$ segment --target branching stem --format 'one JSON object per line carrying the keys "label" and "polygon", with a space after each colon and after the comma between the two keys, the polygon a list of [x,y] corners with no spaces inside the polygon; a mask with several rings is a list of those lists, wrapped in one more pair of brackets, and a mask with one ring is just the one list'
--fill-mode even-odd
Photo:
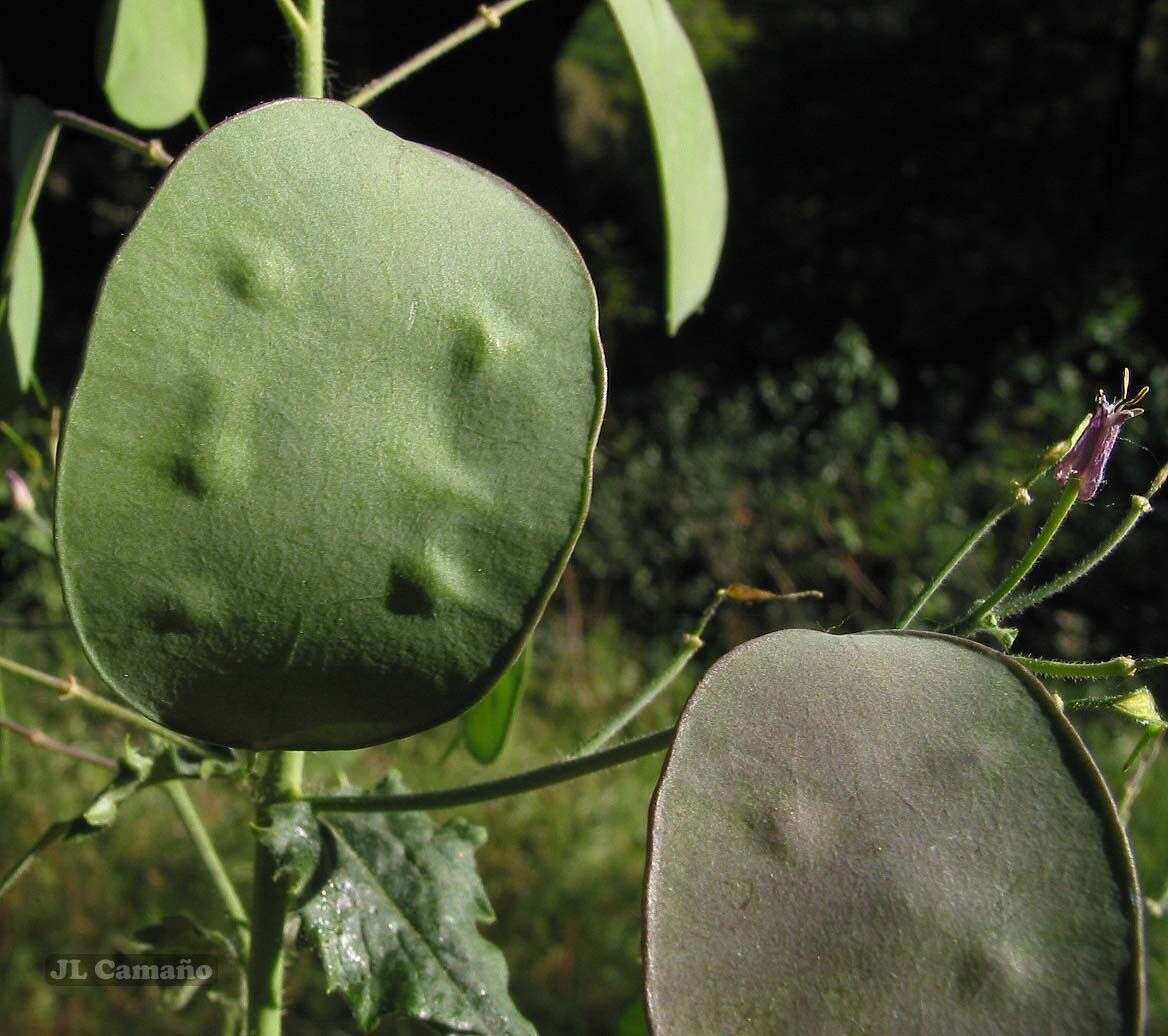
{"label": "branching stem", "polygon": [[1074,566],[1061,575],[1025,593],[1012,595],[1003,601],[997,612],[999,619],[1006,619],[1046,600],[1085,576],[1115,550],[1145,514],[1152,510],[1150,502],[1143,496],[1133,495],[1129,509],[1123,520],[1109,536]]}
{"label": "branching stem", "polygon": [[1022,557],[1013,567],[1002,581],[988,596],[973,607],[957,624],[957,634],[965,635],[977,630],[1002,600],[1006,598],[1025,578],[1051,543],[1078,498],[1079,490],[1078,479],[1071,479],[1063,489],[1046,521]]}
{"label": "branching stem", "polygon": [[1068,451],[1090,421],[1091,414],[1087,414],[1069,437],[1049,447],[1043,454],[1036,467],[1024,482],[1014,484],[1005,500],[992,510],[947,559],[933,579],[920,591],[896,623],[896,629],[908,628],[931,598],[951,574],[977,545],[994,527],[1004,517],[1017,507],[1026,506],[1031,502],[1029,491]]}
{"label": "branching stem", "polygon": [[0,655],[0,668],[30,681],[59,691],[62,698],[76,701],[85,707],[111,717],[168,741],[178,746],[201,755],[208,754],[197,743],[81,685],[74,677],[62,678],[56,677]]}

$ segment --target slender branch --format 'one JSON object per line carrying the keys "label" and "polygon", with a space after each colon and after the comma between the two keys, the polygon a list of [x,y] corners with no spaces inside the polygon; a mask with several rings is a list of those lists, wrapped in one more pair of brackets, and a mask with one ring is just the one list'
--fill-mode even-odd
{"label": "slender branch", "polygon": [[290,30],[297,36],[301,35],[307,30],[307,24],[303,15],[293,0],[275,0],[277,6],[283,15]]}
{"label": "slender branch", "polygon": [[206,754],[202,747],[192,740],[174,732],[150,719],[83,686],[72,676],[63,679],[0,656],[0,668],[30,681],[59,691],[62,698],[73,700],[92,710],[119,720],[201,755]]}
{"label": "slender branch", "polygon": [[1142,754],[1136,766],[1125,781],[1122,796],[1118,808],[1120,818],[1125,827],[1129,825],[1134,804],[1142,792],[1152,768],[1161,750],[1163,743],[1163,731],[1154,734],[1155,739],[1148,750]]}
{"label": "slender branch", "polygon": [[682,648],[659,675],[647,685],[643,691],[595,735],[589,739],[573,754],[577,757],[593,754],[605,746],[624,729],[663,692],[673,683],[689,662],[704,646],[702,635],[726,598],[726,591],[720,588],[707,606],[693,630],[684,635]]}
{"label": "slender branch", "polygon": [[31,181],[20,210],[14,213],[12,231],[0,270],[0,292],[4,291],[12,276],[19,241],[31,224],[52,160],[62,127],[67,127],[91,134],[134,152],[153,164],[164,167],[169,166],[173,160],[158,139],[144,140],[74,112],[63,110],[53,111],[52,122],[44,138]]}
{"label": "slender branch", "polygon": [[1006,499],[987,515],[946,561],[936,575],[917,595],[895,624],[897,629],[906,629],[944,582],[976,546],[1004,516],[1019,506],[1028,506],[1031,502],[1029,491],[1069,450],[1090,421],[1091,414],[1087,414],[1068,438],[1052,445],[1042,454],[1036,467],[1025,481],[1013,485]]}
{"label": "slender branch", "polygon": [[206,868],[230,918],[236,927],[241,947],[244,955],[248,954],[250,925],[248,915],[204,824],[188,792],[180,781],[167,781],[163,785],[192,841],[201,860]]}
{"label": "slender branch", "polygon": [[379,77],[363,86],[348,97],[347,102],[356,107],[364,107],[381,95],[433,62],[487,30],[501,28],[502,18],[531,0],[505,0],[491,5],[483,4],[479,6],[477,15],[462,26]]}
{"label": "slender branch", "polygon": [[118,767],[116,760],[106,756],[73,746],[52,737],[41,730],[29,727],[7,718],[0,717],[0,727],[13,733],[27,741],[33,746],[57,753],[74,759],[112,771],[116,771]]}
{"label": "slender branch", "polygon": [[[254,854],[250,952],[247,975],[248,991],[248,1031],[251,1036],[281,1036],[284,956],[284,927],[291,900],[286,882],[279,878],[277,860],[258,838]],[[305,753],[297,751],[267,752],[266,768],[256,809],[256,827],[263,828],[271,824],[270,806],[280,802],[301,798]]]}
{"label": "slender branch", "polygon": [[197,127],[200,133],[204,134],[209,131],[210,125],[205,114],[202,110],[200,105],[196,103],[191,112],[191,116]]}
{"label": "slender branch", "polygon": [[450,808],[488,801],[528,792],[585,776],[664,750],[671,744],[676,728],[670,727],[588,755],[576,756],[501,779],[436,791],[384,796],[356,795],[310,796],[305,799],[315,810],[323,812],[399,812]]}
{"label": "slender branch", "polygon": [[1114,551],[1145,514],[1153,510],[1150,502],[1144,496],[1132,495],[1130,508],[1125,517],[1112,533],[1078,563],[1061,575],[1025,593],[1013,595],[1002,602],[997,614],[1000,619],[1008,618],[1040,603],[1060,592],[1086,575]]}
{"label": "slender branch", "polygon": [[1052,541],[1078,498],[1079,488],[1078,479],[1071,479],[1062,491],[1046,521],[1023,556],[1013,567],[1002,582],[984,599],[977,604],[957,623],[958,633],[967,634],[977,629],[1002,600],[1008,596],[1022,581],[1031,570]]}
{"label": "slender branch", "polygon": [[105,140],[137,154],[151,164],[161,168],[166,168],[174,162],[173,158],[157,138],[143,139],[80,114],[65,110],[56,110],[53,115],[57,123],[89,134]]}
{"label": "slender branch", "polygon": [[939,588],[965,558],[992,529],[998,522],[1016,507],[1030,503],[1029,493],[1019,486],[1012,498],[987,515],[980,525],[972,531],[945,562],[935,576],[917,595],[896,623],[896,629],[904,629],[908,627]]}
{"label": "slender branch", "polygon": [[19,245],[32,223],[33,214],[43,188],[60,133],[60,123],[55,121],[45,135],[29,187],[20,210],[14,213],[12,230],[0,269],[0,296],[7,292],[14,271]]}

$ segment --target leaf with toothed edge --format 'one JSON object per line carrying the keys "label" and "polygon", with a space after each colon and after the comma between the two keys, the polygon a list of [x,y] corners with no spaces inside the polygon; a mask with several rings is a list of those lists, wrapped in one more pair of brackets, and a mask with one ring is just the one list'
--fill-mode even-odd
{"label": "leaf with toothed edge", "polygon": [[839,636],[789,629],[744,644],[713,665],[687,704],[653,801],[645,900],[645,977],[650,1029],[657,1036],[727,1033],[937,1032],[973,1036],[989,1032],[1053,1032],[1086,1036],[1141,1032],[1145,1007],[1141,902],[1130,848],[1104,780],[1057,703],[1029,672],[999,653],[970,641],[914,631]]}
{"label": "leaf with toothed edge", "polygon": [[[305,802],[273,806],[270,825],[260,836],[277,861],[277,876],[286,881],[300,899],[301,939],[312,946],[322,963],[330,991],[342,993],[363,1029],[372,1029],[384,1014],[391,1013],[422,1021],[441,1032],[486,1036],[534,1036],[535,1030],[518,1011],[507,992],[507,971],[501,952],[479,934],[479,926],[494,921],[494,914],[475,866],[474,853],[485,842],[485,830],[457,818],[438,825],[425,812],[330,814],[316,817]],[[399,775],[392,774],[372,790],[371,794],[402,794],[407,790]]]}

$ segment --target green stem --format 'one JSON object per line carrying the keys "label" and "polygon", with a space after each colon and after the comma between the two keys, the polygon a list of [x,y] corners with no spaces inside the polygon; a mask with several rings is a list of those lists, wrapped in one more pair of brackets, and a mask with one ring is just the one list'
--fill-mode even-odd
{"label": "green stem", "polygon": [[80,114],[64,110],[54,111],[54,119],[61,125],[84,132],[133,152],[151,164],[161,168],[166,168],[174,162],[173,158],[157,138],[143,139]]}
{"label": "green stem", "polygon": [[30,184],[21,209],[14,214],[11,235],[0,268],[0,295],[5,294],[11,281],[17,256],[19,243],[32,223],[33,214],[40,197],[60,134],[60,122],[54,122],[45,135]]}
{"label": "green stem", "polygon": [[318,796],[305,798],[315,810],[326,812],[401,812],[450,808],[488,801],[531,791],[578,778],[664,750],[671,744],[676,728],[670,727],[591,754],[574,756],[568,759],[497,780],[436,791],[387,796],[353,795]]}
{"label": "green stem", "polygon": [[207,754],[196,742],[176,733],[138,713],[96,693],[80,684],[72,677],[65,679],[53,676],[0,655],[0,668],[35,683],[52,688],[60,692],[62,698],[77,701],[87,708],[111,717],[168,741],[178,746],[201,755]]}
{"label": "green stem", "polygon": [[277,6],[280,10],[293,34],[298,36],[305,31],[306,25],[304,17],[294,0],[275,0]]}
{"label": "green stem", "polygon": [[1000,602],[1017,587],[1031,570],[1050,544],[1078,498],[1079,488],[1078,479],[1071,479],[1060,494],[1049,516],[1028,549],[994,591],[957,622],[958,634],[967,634],[977,629]]}
{"label": "green stem", "polygon": [[185,787],[178,781],[168,781],[162,785],[171,800],[215,886],[230,918],[235,925],[242,950],[246,956],[249,946],[249,921],[247,913],[203,822]]}
{"label": "green stem", "polygon": [[1145,514],[1153,510],[1147,497],[1133,495],[1128,513],[1120,524],[1096,549],[1087,555],[1077,564],[1061,575],[1025,593],[1013,595],[1004,601],[997,612],[1000,620],[1019,613],[1050,598],[1086,575],[1114,551]]}
{"label": "green stem", "polygon": [[479,6],[477,15],[462,26],[356,91],[346,99],[349,104],[359,108],[367,105],[382,94],[441,57],[489,29],[499,29],[504,17],[531,0],[506,0],[492,5],[483,4]]}
{"label": "green stem", "polygon": [[53,112],[53,121],[44,138],[31,181],[20,210],[13,215],[12,233],[0,267],[0,294],[11,279],[15,262],[18,243],[31,223],[50,167],[62,127],[69,127],[100,138],[137,153],[151,163],[164,167],[170,165],[173,159],[158,140],[144,140],[71,111],[59,110]]}
{"label": "green stem", "polygon": [[606,745],[623,730],[662,693],[673,683],[689,662],[705,646],[701,636],[726,597],[725,591],[719,590],[705,610],[693,630],[684,636],[682,648],[659,675],[609,723],[580,747],[574,755],[581,756],[593,754]]}
{"label": "green stem", "polygon": [[303,11],[305,26],[298,49],[299,59],[298,91],[301,96],[320,98],[325,97],[324,0],[303,0]]}
{"label": "green stem", "polygon": [[[991,512],[954,552],[946,561],[936,575],[918,594],[905,612],[901,615],[896,624],[896,629],[905,629],[910,625],[925,605],[945,581],[972,550],[993,528],[999,520],[1023,502],[1021,498],[1025,491],[1020,488],[1012,499]],[[1029,495],[1025,494],[1025,502],[1029,503]]]}
{"label": "green stem", "polygon": [[1059,679],[1074,680],[1125,678],[1132,676],[1142,668],[1152,668],[1148,665],[1144,665],[1127,656],[1119,656],[1110,660],[1101,662],[1068,662],[1059,660],[1035,658],[1012,654],[1012,659],[1037,675]]}
{"label": "green stem", "polygon": [[[282,1020],[284,953],[284,926],[290,903],[290,895],[286,883],[278,877],[277,861],[257,837],[254,856],[250,954],[248,964],[248,1033],[252,1036],[280,1036]],[[297,751],[277,751],[267,754],[266,767],[256,808],[256,826],[263,829],[271,823],[270,808],[273,804],[300,799],[305,753]]]}
{"label": "green stem", "polygon": [[204,134],[209,131],[210,125],[200,105],[196,104],[191,112],[191,116],[197,127],[200,133]]}
{"label": "green stem", "polygon": [[1069,450],[1090,421],[1091,414],[1087,413],[1068,438],[1052,445],[1042,454],[1035,468],[1024,482],[1014,484],[1007,499],[991,512],[946,561],[939,572],[918,594],[896,623],[896,629],[906,629],[939,588],[978,543],[988,534],[1001,518],[1017,507],[1028,506],[1031,501],[1029,491]]}

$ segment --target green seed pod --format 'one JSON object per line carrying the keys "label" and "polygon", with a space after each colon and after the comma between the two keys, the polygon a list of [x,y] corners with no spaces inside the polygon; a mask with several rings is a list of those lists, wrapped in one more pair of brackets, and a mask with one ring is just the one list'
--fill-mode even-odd
{"label": "green seed pod", "polygon": [[900,632],[840,636],[793,629],[754,640],[723,657],[706,675],[687,705],[654,799],[646,893],[645,968],[649,1019],[655,1036],[693,1036],[698,1033],[817,1034],[866,1033],[1053,1033],[1089,1036],[1139,1032],[1144,1014],[1142,918],[1133,860],[1110,795],[1091,758],[1054,699],[1032,675],[1004,656],[972,642],[931,634]]}
{"label": "green seed pod", "polygon": [[66,601],[85,650],[105,682],[144,713],[179,731],[217,743],[254,748],[339,748],[382,742],[434,726],[470,707],[516,659],[557,582],[584,520],[605,386],[594,290],[576,248],[557,224],[515,189],[468,163],[396,137],[347,104],[291,99],[254,109],[215,127],[177,160],[110,266],[94,315],[84,368],[70,408],[60,458],[56,535]]}

